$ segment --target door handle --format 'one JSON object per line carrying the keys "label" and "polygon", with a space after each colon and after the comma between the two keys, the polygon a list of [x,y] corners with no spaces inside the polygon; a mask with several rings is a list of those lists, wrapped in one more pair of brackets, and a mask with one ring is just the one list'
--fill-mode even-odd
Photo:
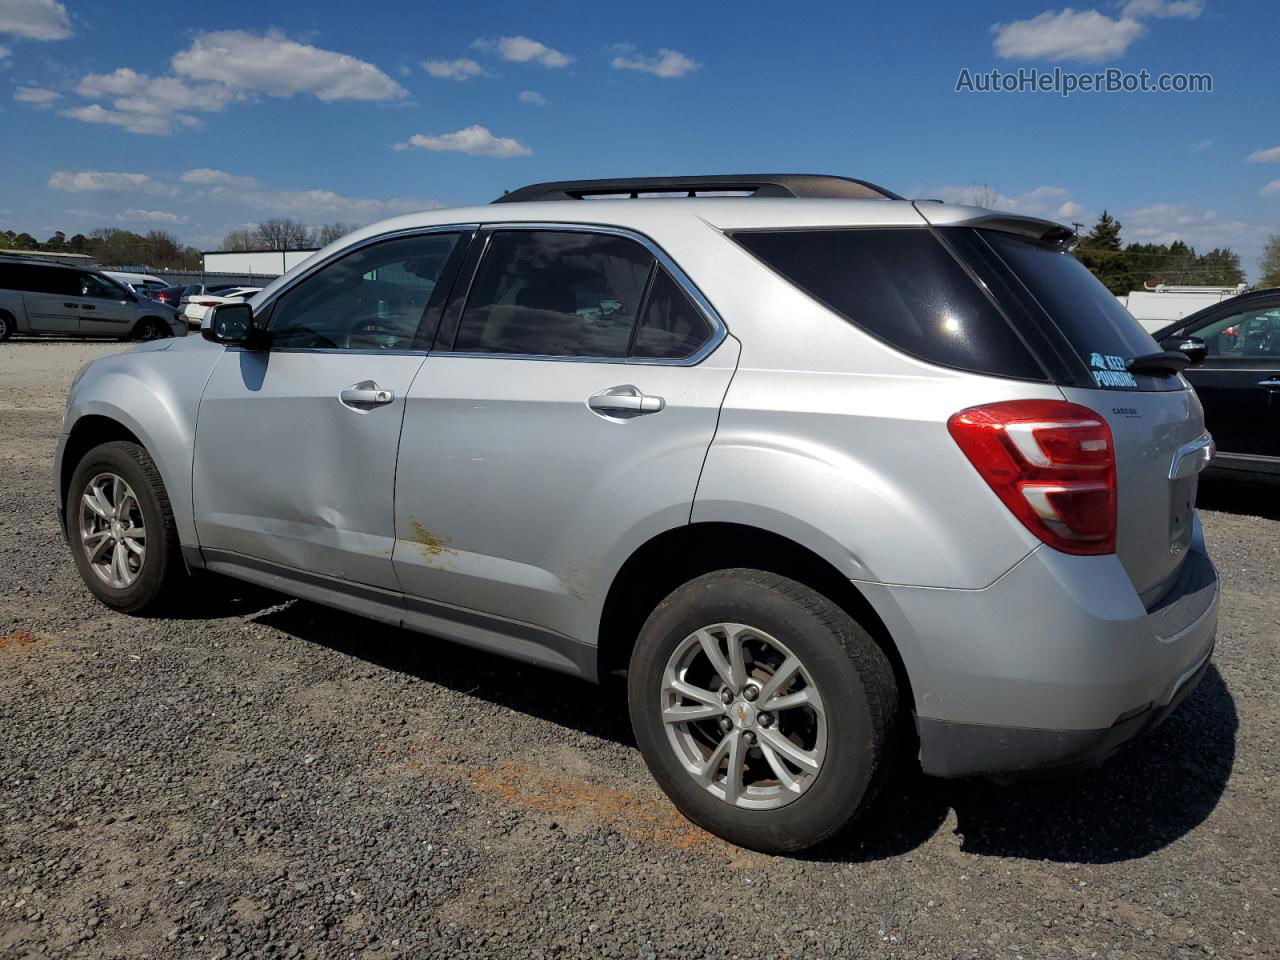
{"label": "door handle", "polygon": [[80,309],[87,310],[96,310],[96,306],[92,305],[82,304]]}
{"label": "door handle", "polygon": [[1280,389],[1280,375],[1274,375],[1258,382],[1257,385],[1266,389]]}
{"label": "door handle", "polygon": [[339,395],[340,401],[345,405],[355,408],[379,406],[391,403],[394,399],[394,391],[380,388],[374,381],[366,380],[352,385],[342,390]]}
{"label": "door handle", "polygon": [[80,305],[76,303],[72,302],[64,302],[63,307],[74,309],[79,307]]}
{"label": "door handle", "polygon": [[660,412],[666,405],[663,397],[643,394],[634,385],[621,385],[600,392],[589,397],[587,403],[591,410],[607,414],[629,416]]}

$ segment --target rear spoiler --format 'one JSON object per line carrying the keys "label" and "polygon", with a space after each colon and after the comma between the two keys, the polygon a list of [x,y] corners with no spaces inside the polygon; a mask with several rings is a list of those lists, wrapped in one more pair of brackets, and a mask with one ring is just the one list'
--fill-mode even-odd
{"label": "rear spoiler", "polygon": [[917,201],[912,204],[923,218],[932,226],[963,226],[1002,231],[1068,249],[1077,241],[1076,233],[1061,224],[1044,219],[988,210],[984,208],[948,205],[933,206],[931,201]]}

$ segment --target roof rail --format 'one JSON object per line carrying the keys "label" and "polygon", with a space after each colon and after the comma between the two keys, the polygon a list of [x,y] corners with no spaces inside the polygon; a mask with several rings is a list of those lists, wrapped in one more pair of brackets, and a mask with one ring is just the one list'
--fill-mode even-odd
{"label": "roof rail", "polygon": [[889,190],[866,181],[836,176],[808,174],[737,174],[721,175],[558,181],[533,184],[516,189],[496,199],[493,203],[616,198],[641,198],[647,195],[655,195],[695,197],[701,194],[725,194],[764,197],[868,199],[904,199]]}

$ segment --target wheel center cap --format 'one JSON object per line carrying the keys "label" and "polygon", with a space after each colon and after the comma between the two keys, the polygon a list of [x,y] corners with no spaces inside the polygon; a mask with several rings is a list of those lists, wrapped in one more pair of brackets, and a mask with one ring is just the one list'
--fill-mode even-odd
{"label": "wheel center cap", "polygon": [[111,534],[114,539],[118,540],[122,538],[123,530],[123,525],[118,521],[111,521]]}
{"label": "wheel center cap", "polygon": [[730,716],[736,728],[740,730],[744,730],[754,727],[756,722],[756,710],[752,705],[744,701],[736,701],[730,709]]}

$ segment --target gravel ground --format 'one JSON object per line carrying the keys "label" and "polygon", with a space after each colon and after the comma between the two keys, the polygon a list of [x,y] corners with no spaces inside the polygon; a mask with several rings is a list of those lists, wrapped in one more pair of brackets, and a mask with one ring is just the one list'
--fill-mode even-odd
{"label": "gravel ground", "polygon": [[94,602],[78,580],[52,513],[50,465],[66,387],[81,362],[120,346],[10,341],[0,354],[0,957],[753,957],[1280,957],[1280,836],[1276,829],[1280,710],[1275,572],[1280,564],[1280,502],[1272,490],[1206,485],[1203,518],[1225,584],[1216,668],[1167,724],[1095,773],[1069,780],[1001,787],[900,775],[858,835],[804,857],[774,858],[741,851],[698,831],[676,814],[647,776],[616,697],[584,684],[213,578],[196,581],[184,617],[149,621],[117,615]]}

